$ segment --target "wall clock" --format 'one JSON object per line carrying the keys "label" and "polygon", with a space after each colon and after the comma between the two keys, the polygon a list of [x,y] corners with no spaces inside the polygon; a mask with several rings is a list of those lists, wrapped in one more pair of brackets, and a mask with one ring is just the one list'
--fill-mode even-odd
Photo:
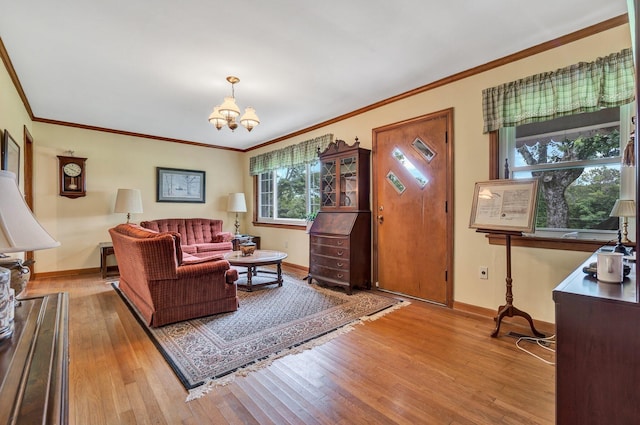
{"label": "wall clock", "polygon": [[87,158],[83,158],[67,156],[58,156],[59,164],[58,170],[60,189],[59,195],[71,198],[76,198],[86,196],[86,171],[85,166]]}

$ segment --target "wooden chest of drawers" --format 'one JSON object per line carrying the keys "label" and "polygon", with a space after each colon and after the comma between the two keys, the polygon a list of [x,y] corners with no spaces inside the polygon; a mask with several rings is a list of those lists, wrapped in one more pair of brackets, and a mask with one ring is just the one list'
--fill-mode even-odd
{"label": "wooden chest of drawers", "polygon": [[370,256],[371,242],[370,235],[371,217],[370,212],[324,212],[320,211],[310,230],[310,265],[309,280],[315,279],[320,283],[345,287],[347,293],[351,295],[353,287],[371,288]]}

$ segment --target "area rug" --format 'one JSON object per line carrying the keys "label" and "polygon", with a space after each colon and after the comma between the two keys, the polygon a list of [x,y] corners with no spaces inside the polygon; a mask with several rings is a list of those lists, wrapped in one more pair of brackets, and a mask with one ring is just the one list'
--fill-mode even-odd
{"label": "area rug", "polygon": [[[200,397],[217,386],[228,384],[236,377],[268,365],[275,359],[310,348],[353,329],[353,325],[377,318],[409,303],[408,302],[376,294],[371,291],[357,290],[350,296],[345,294],[344,290],[321,287],[285,274],[283,287],[273,286],[263,287],[252,292],[238,291],[240,306],[236,312],[225,313],[154,328],[148,328],[135,308],[117,287],[117,281],[113,286],[131,309],[183,384],[189,392],[187,402]],[[259,283],[261,276],[256,276],[253,283]]]}

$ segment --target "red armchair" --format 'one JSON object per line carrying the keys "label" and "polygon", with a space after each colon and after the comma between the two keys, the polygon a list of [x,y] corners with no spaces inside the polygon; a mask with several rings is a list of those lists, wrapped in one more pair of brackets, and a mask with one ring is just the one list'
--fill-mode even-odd
{"label": "red armchair", "polygon": [[231,268],[228,262],[218,257],[208,258],[199,258],[182,252],[179,233],[172,232],[157,232],[139,227],[133,224],[121,224],[109,230],[120,272],[119,288],[133,303],[150,326],[155,327],[188,319],[237,310],[239,304],[235,282],[238,277],[237,270]]}

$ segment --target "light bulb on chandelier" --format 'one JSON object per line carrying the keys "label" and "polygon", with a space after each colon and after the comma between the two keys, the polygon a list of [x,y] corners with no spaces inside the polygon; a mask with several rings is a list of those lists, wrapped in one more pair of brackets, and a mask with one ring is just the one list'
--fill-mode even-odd
{"label": "light bulb on chandelier", "polygon": [[[231,84],[231,96],[224,98],[224,102],[220,105],[216,106],[209,117],[209,122],[219,130],[225,125],[233,131],[239,126],[236,120],[240,115],[240,110],[235,102],[234,89],[234,85],[240,81],[238,77],[233,76],[229,76],[225,79]],[[261,122],[260,121],[253,107],[247,107],[244,114],[240,118],[240,124],[250,131]]]}

